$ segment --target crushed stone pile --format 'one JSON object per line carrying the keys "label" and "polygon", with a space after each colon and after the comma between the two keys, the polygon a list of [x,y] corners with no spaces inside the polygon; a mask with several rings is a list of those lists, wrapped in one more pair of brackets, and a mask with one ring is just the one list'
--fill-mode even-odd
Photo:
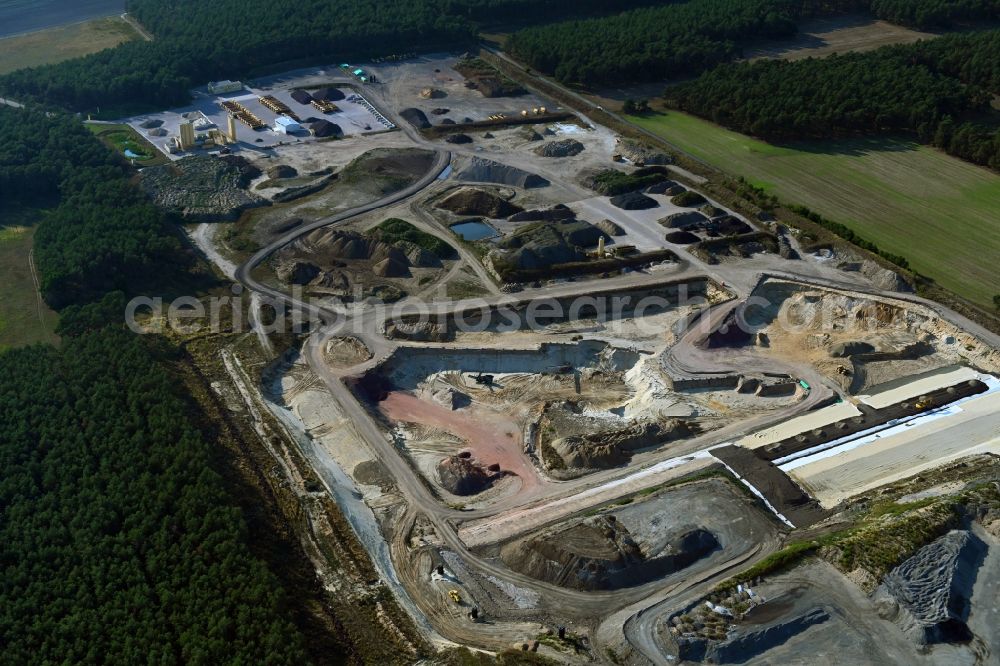
{"label": "crushed stone pile", "polygon": [[971,639],[971,633],[965,623],[969,610],[969,602],[977,571],[985,557],[986,544],[969,530],[953,530],[919,550],[887,575],[875,595],[877,607],[883,618],[893,620],[914,640],[921,645],[951,642],[964,642]]}
{"label": "crushed stone pile", "polygon": [[610,198],[610,203],[615,206],[624,210],[643,210],[657,207],[660,205],[654,199],[638,192],[632,192],[616,196]]}
{"label": "crushed stone pile", "polygon": [[549,186],[549,181],[535,174],[487,159],[476,157],[458,175],[458,179],[468,182],[484,182],[500,184],[528,189]]}
{"label": "crushed stone pile", "polygon": [[708,221],[702,213],[691,211],[671,214],[659,220],[659,224],[671,229],[687,229],[693,227],[698,227]]}

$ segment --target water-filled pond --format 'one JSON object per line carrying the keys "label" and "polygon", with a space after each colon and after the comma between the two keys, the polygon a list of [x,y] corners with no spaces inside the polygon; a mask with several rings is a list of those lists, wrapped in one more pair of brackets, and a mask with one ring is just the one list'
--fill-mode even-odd
{"label": "water-filled pond", "polygon": [[482,221],[476,220],[470,220],[450,226],[450,229],[466,241],[475,241],[493,237],[498,234],[497,230],[490,225]]}

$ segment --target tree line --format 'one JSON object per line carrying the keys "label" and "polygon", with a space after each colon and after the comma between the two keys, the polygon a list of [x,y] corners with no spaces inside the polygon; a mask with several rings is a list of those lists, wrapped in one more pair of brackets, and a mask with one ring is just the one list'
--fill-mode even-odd
{"label": "tree line", "polygon": [[693,113],[735,130],[773,141],[906,132],[959,157],[1000,170],[1000,134],[990,109],[991,96],[1000,93],[1000,30],[950,35],[910,45],[885,47],[875,51],[793,61],[770,60],[722,65],[693,81],[667,89],[667,105]]}

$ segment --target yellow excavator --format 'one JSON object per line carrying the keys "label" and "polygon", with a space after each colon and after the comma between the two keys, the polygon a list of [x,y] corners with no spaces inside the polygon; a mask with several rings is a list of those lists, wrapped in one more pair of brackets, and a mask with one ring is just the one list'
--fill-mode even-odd
{"label": "yellow excavator", "polygon": [[449,596],[455,604],[461,603],[461,597],[459,591],[455,589],[451,589],[448,593]]}

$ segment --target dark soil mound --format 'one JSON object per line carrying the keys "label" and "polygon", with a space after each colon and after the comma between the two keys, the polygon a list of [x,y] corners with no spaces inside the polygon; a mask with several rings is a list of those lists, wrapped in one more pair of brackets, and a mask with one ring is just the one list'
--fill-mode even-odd
{"label": "dark soil mound", "polygon": [[436,207],[462,215],[482,216],[492,218],[503,218],[522,211],[521,208],[490,192],[475,188],[465,187],[453,192],[438,203]]}
{"label": "dark soil mound", "polygon": [[295,168],[288,165],[276,165],[267,169],[266,172],[269,178],[276,179],[294,178],[298,175],[298,171]]}
{"label": "dark soil mound", "polygon": [[552,447],[567,466],[584,469],[607,468],[628,462],[635,451],[660,445],[668,441],[689,435],[692,431],[687,423],[676,419],[663,424],[648,422],[636,423],[626,428],[583,435],[574,435],[559,439],[552,443]]}
{"label": "dark soil mound", "polygon": [[514,542],[501,548],[501,558],[511,568],[538,579],[572,589],[589,590],[619,589],[643,584],[686,568],[719,547],[719,542],[713,534],[703,529],[689,526],[683,528],[656,553],[646,554],[623,523],[612,515],[582,521],[574,525]]}
{"label": "dark soil mound", "polygon": [[520,212],[513,215],[508,218],[511,221],[519,222],[522,221],[551,221],[573,219],[575,216],[574,212],[564,204],[557,204],[548,209],[533,209]]}
{"label": "dark soil mound", "polygon": [[714,235],[725,236],[739,235],[749,233],[753,231],[752,227],[745,222],[731,215],[728,215],[711,221],[706,227],[709,232]]}
{"label": "dark soil mound", "polygon": [[339,136],[343,135],[343,131],[340,126],[327,120],[321,119],[312,123],[309,127],[314,136],[321,138],[333,136]]}
{"label": "dark soil mound", "polygon": [[667,190],[676,187],[677,183],[671,180],[665,180],[665,181],[658,183],[652,185],[646,189],[646,192],[650,194],[665,194]]}
{"label": "dark soil mound", "polygon": [[670,232],[665,237],[668,242],[685,245],[695,243],[699,241],[699,237],[692,233],[684,230],[680,230],[678,231]]}
{"label": "dark soil mound", "polygon": [[445,118],[441,121],[441,125],[454,125],[456,124],[455,120],[454,120],[450,118]]}
{"label": "dark soil mound", "polygon": [[469,136],[465,134],[460,133],[458,134],[452,134],[445,138],[446,142],[454,144],[468,144],[473,142],[473,139]]}
{"label": "dark soil mound", "polygon": [[493,472],[480,465],[472,457],[452,456],[442,460],[438,466],[438,473],[442,486],[453,494],[461,496],[468,496],[477,494],[489,488],[497,478],[503,476],[502,472]]}
{"label": "dark soil mound", "polygon": [[566,139],[559,141],[549,142],[535,150],[536,154],[546,157],[554,157],[552,158],[574,156],[580,154],[584,149],[584,145],[580,142],[573,139]]}
{"label": "dark soil mound", "polygon": [[399,115],[417,129],[426,129],[432,126],[424,112],[415,108],[411,107],[401,111]]}
{"label": "dark soil mound", "polygon": [[285,282],[290,284],[303,285],[307,284],[319,275],[320,271],[319,267],[311,263],[302,261],[295,261],[290,263],[279,266],[276,270],[278,277]]}
{"label": "dark soil mound", "polygon": [[330,101],[337,101],[342,100],[346,97],[343,92],[336,88],[321,88],[313,92],[312,96],[314,99]]}
{"label": "dark soil mound", "polygon": [[658,207],[659,204],[653,199],[645,195],[638,192],[633,192],[611,197],[610,203],[615,206],[624,210],[643,210]]}
{"label": "dark soil mound", "polygon": [[674,205],[684,207],[692,207],[699,206],[707,202],[701,194],[692,191],[688,191],[672,197],[671,201]]}

